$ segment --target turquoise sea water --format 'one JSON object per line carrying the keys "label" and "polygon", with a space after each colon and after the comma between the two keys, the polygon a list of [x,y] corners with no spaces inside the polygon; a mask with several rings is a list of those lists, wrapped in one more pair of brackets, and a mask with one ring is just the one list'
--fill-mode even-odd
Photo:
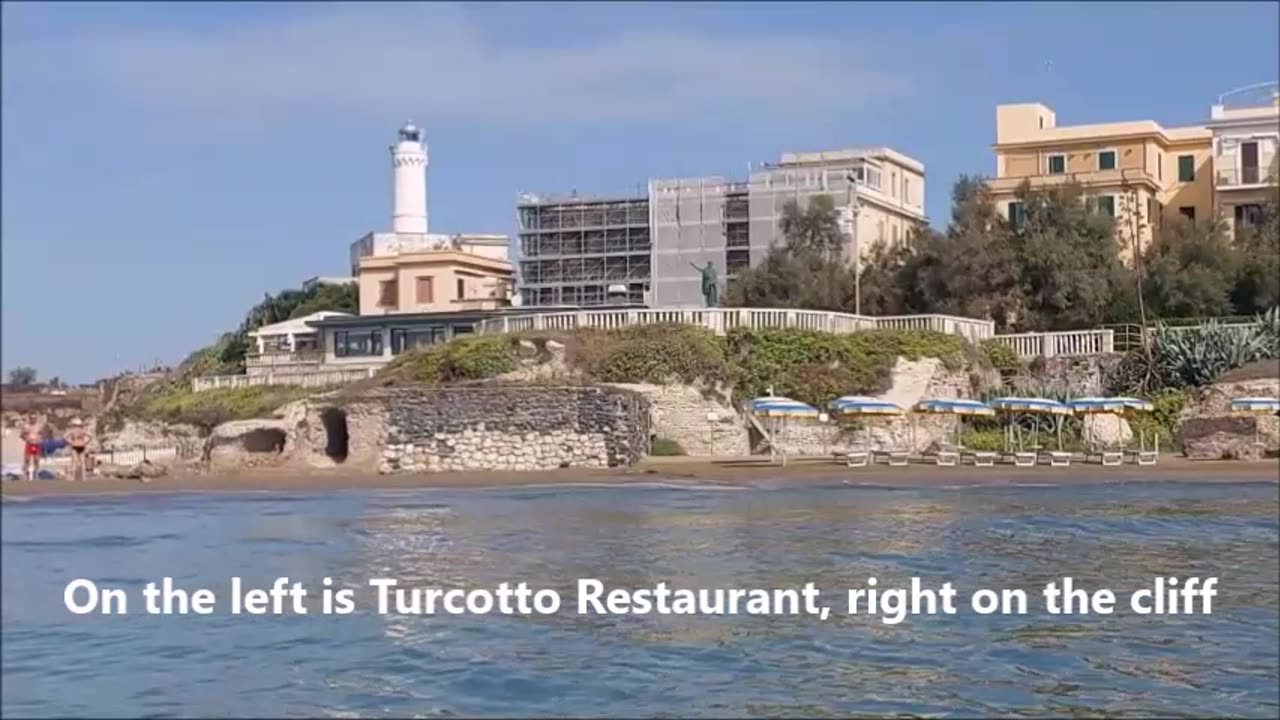
{"label": "turquoise sea water", "polygon": [[[653,716],[993,715],[1276,716],[1280,711],[1280,526],[1276,485],[1143,484],[1080,487],[929,489],[820,488],[729,490],[636,487],[260,494],[170,494],[3,503],[3,714],[7,716]],[[420,587],[491,587],[504,580],[561,589],[569,607],[553,616],[382,616],[366,611],[351,616],[145,616],[71,616],[62,605],[63,587],[75,576],[130,590],[136,601],[143,583],[169,575],[182,587],[213,588],[223,600],[232,575],[260,588],[282,575],[317,589],[323,576],[356,588],[372,577],[393,577]],[[875,575],[882,587],[920,577],[931,583],[1033,589],[1067,574],[1081,585],[1130,592],[1162,575],[1219,577],[1213,615],[1137,616],[1122,608],[1112,616],[1048,617],[1034,595],[1029,615],[916,617],[897,625],[843,613],[843,591]],[[586,617],[571,612],[578,577],[596,577],[611,586],[784,587],[815,581],[835,610],[826,622],[812,617]]]}

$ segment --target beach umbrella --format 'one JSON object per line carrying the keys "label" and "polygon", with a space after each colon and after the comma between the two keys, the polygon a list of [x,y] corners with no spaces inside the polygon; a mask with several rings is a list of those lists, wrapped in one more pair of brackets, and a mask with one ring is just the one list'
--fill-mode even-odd
{"label": "beach umbrella", "polygon": [[[991,400],[989,404],[995,410],[1007,413],[1018,413],[1030,415],[1044,414],[1054,416],[1058,442],[1058,450],[1062,451],[1062,426],[1061,417],[1073,414],[1072,408],[1065,404],[1052,399],[1025,397],[1004,397]],[[1038,435],[1038,422],[1034,430],[1033,443]],[[1019,449],[1021,449],[1020,435],[1019,433]]]}
{"label": "beach umbrella", "polygon": [[[1263,397],[1242,397],[1231,400],[1231,407],[1233,411],[1246,412],[1262,415],[1269,415],[1280,411],[1280,399]],[[1260,429],[1255,422],[1255,444],[1261,444],[1260,437]]]}
{"label": "beach umbrella", "polygon": [[[1122,397],[1086,397],[1073,399],[1067,403],[1075,413],[1083,415],[1092,414],[1114,414],[1121,415],[1127,412],[1150,412],[1154,410],[1154,405],[1149,401],[1138,398],[1120,396]],[[1144,431],[1140,430],[1140,449],[1145,447]]]}
{"label": "beach umbrella", "polygon": [[955,432],[956,436],[956,446],[960,446],[960,434],[961,418],[967,416],[994,416],[996,411],[981,401],[955,398],[932,398],[919,401],[914,408],[915,412],[929,414],[947,414],[957,416]]}
{"label": "beach umbrella", "polygon": [[[846,416],[899,416],[906,414],[904,410],[894,403],[865,396],[848,395],[837,398],[828,404],[833,413]],[[866,427],[868,451],[870,449],[871,434],[869,422]]]}
{"label": "beach umbrella", "polygon": [[[746,403],[748,411],[754,415],[769,419],[772,431],[769,437],[771,456],[777,448],[776,435],[784,425],[787,418],[806,417],[816,417],[820,414],[816,408],[799,401],[784,397],[771,395],[752,399]],[[783,465],[786,465],[786,453],[782,452]]]}

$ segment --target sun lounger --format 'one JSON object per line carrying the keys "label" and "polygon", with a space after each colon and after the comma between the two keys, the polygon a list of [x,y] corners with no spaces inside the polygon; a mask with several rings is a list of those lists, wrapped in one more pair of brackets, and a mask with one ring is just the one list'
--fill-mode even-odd
{"label": "sun lounger", "polygon": [[945,448],[939,450],[935,455],[935,461],[938,466],[942,466],[953,467],[959,465],[960,454],[955,449]]}
{"label": "sun lounger", "polygon": [[1158,455],[1156,451],[1152,450],[1131,450],[1126,451],[1133,457],[1136,464],[1144,466],[1149,466],[1157,464]]}
{"label": "sun lounger", "polygon": [[988,451],[976,451],[971,454],[973,465],[980,467],[993,467],[998,457],[997,453]]}
{"label": "sun lounger", "polygon": [[847,467],[866,467],[870,464],[871,458],[871,453],[865,450],[850,450],[845,455],[846,463]]}
{"label": "sun lounger", "polygon": [[1058,451],[1047,451],[1043,454],[1048,457],[1050,466],[1055,467],[1069,467],[1072,455],[1068,452]]}
{"label": "sun lounger", "polygon": [[1099,452],[1101,464],[1104,466],[1120,466],[1123,462],[1123,453],[1118,451],[1105,450]]}
{"label": "sun lounger", "polygon": [[908,466],[909,461],[909,453],[905,450],[883,450],[878,454],[883,455],[886,462],[889,466],[898,467]]}
{"label": "sun lounger", "polygon": [[1018,451],[1011,453],[1015,466],[1020,467],[1032,467],[1036,465],[1037,461],[1037,455],[1033,452]]}

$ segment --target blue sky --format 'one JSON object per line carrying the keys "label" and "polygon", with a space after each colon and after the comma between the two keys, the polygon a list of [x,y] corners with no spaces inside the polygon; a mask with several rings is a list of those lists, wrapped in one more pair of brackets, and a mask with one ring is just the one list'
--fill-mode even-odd
{"label": "blue sky", "polygon": [[389,226],[389,145],[400,122],[410,118],[426,127],[431,156],[430,207],[433,231],[515,232],[514,196],[520,191],[626,192],[652,176],[743,175],[749,161],[773,160],[782,151],[885,144],[919,158],[927,165],[927,209],[935,225],[946,223],[950,185],[960,173],[991,174],[994,106],[1002,102],[1045,101],[1063,124],[1151,118],[1169,126],[1203,121],[1218,93],[1275,77],[1280,48],[1277,3],[835,4],[831,3],[507,5],[319,4],[5,4],[3,10],[3,369],[32,364],[45,376],[81,382],[156,359],[171,363],[235,325],[263,293],[297,285],[310,275],[346,273],[348,245],[363,233]]}

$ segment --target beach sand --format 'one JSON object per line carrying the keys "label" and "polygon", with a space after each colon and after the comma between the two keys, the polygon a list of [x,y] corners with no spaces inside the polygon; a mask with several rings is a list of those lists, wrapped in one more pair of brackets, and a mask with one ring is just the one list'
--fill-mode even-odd
{"label": "beach sand", "polygon": [[1076,462],[1070,468],[996,466],[990,469],[968,466],[944,468],[926,464],[850,469],[825,458],[793,458],[785,468],[762,459],[650,458],[632,468],[568,469],[534,472],[485,471],[378,475],[367,471],[275,469],[262,469],[216,474],[173,474],[147,482],[135,480],[91,479],[80,483],[61,480],[2,482],[0,493],[9,497],[27,497],[132,492],[217,491],[319,491],[369,488],[378,489],[521,487],[545,485],[663,484],[752,488],[845,484],[893,487],[928,487],[985,485],[1085,484],[1148,482],[1280,482],[1280,460],[1245,461],[1192,461],[1175,457],[1162,457],[1157,466],[1104,467]]}

